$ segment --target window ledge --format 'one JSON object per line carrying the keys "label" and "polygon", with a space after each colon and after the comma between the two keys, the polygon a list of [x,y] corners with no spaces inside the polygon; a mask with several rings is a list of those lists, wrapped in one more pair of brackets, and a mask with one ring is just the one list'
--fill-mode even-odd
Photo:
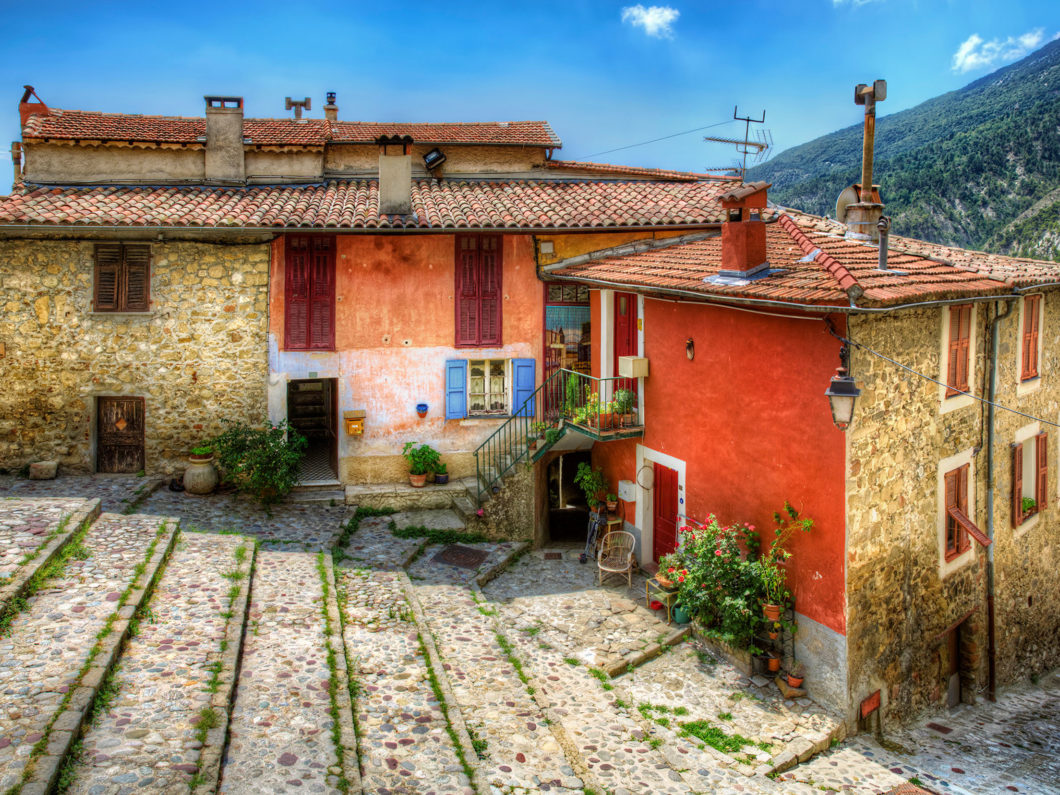
{"label": "window ledge", "polygon": [[1020,396],[1028,394],[1037,390],[1040,388],[1042,380],[1041,375],[1040,375],[1020,381],[1017,385],[1017,395]]}
{"label": "window ledge", "polygon": [[1032,514],[1023,519],[1023,520],[1014,530],[1014,537],[1019,538],[1037,525],[1041,515],[1041,510],[1039,509]]}
{"label": "window ledge", "polygon": [[151,310],[144,312],[131,312],[109,311],[96,311],[94,310],[89,312],[89,315],[95,317],[152,317],[158,314],[158,310]]}
{"label": "window ledge", "polygon": [[962,409],[975,403],[975,398],[970,395],[960,394],[956,394],[951,396],[943,398],[940,407],[940,414],[945,414],[951,411]]}
{"label": "window ledge", "polygon": [[463,422],[477,422],[485,420],[487,421],[492,420],[509,420],[514,415],[506,414],[491,414],[487,415],[469,415],[459,421]]}

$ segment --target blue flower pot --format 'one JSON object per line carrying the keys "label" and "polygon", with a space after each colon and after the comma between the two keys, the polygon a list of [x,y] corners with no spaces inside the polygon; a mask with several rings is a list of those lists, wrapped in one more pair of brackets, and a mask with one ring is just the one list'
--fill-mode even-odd
{"label": "blue flower pot", "polygon": [[679,604],[674,606],[673,611],[673,620],[678,624],[685,624],[689,623],[691,616],[688,610]]}

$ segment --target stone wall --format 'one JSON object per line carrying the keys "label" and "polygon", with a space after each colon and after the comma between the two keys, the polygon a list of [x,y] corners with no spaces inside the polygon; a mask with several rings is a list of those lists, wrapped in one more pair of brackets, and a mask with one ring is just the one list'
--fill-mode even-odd
{"label": "stone wall", "polygon": [[[863,391],[847,441],[847,628],[850,718],[860,701],[880,689],[884,723],[905,720],[926,709],[945,706],[948,674],[947,632],[961,623],[959,654],[962,700],[973,700],[987,685],[986,551],[973,540],[970,551],[949,565],[944,562],[940,503],[941,473],[963,457],[970,465],[969,516],[984,532],[988,531],[987,427],[985,405],[958,397],[965,405],[946,412],[940,387],[855,348],[851,368]],[[1060,663],[1060,594],[1055,587],[1057,532],[1057,432],[1050,433],[1050,503],[1030,526],[1014,532],[1010,521],[1011,451],[1016,432],[1032,420],[1000,410],[996,419],[993,527],[995,534],[998,684],[1004,684]],[[944,308],[929,308],[876,316],[853,316],[849,335],[862,344],[935,378],[940,378]],[[1001,326],[998,362],[998,402],[1055,422],[1060,408],[1060,359],[1055,352],[1060,330],[1060,293],[1046,298],[1041,386],[1018,396],[1016,370],[1020,339],[1018,304]],[[988,383],[989,325],[994,305],[976,304],[971,391],[985,397]]]}
{"label": "stone wall", "polygon": [[0,383],[0,468],[16,469],[33,460],[56,458],[65,472],[95,470],[94,427],[97,395],[141,396],[145,398],[145,471],[168,474],[182,470],[189,447],[221,431],[223,418],[259,423],[266,417],[268,244],[229,245],[192,242],[152,243],[151,312],[122,314],[92,312],[94,241],[40,240],[2,240],[0,248]]}

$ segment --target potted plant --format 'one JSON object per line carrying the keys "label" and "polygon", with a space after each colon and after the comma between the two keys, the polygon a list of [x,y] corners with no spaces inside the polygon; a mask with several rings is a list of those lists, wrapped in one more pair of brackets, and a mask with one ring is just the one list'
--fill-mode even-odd
{"label": "potted plant", "polygon": [[766,658],[767,668],[771,673],[779,672],[781,660],[776,654],[769,653]]}
{"label": "potted plant", "polygon": [[618,498],[616,494],[612,493],[608,493],[605,498],[605,502],[606,508],[609,513],[612,513],[616,511],[618,503]]}
{"label": "potted plant", "polygon": [[575,484],[582,488],[585,495],[588,506],[593,509],[601,502],[600,496],[606,493],[607,483],[601,467],[594,469],[587,462],[580,462],[577,468],[574,480]]}
{"label": "potted plant", "polygon": [[633,409],[634,394],[632,390],[628,389],[617,389],[614,394],[614,412],[618,417],[619,424],[623,427],[629,427],[635,424],[635,416]]}
{"label": "potted plant", "polygon": [[679,603],[674,605],[673,612],[673,620],[678,624],[687,624],[691,619],[690,611],[683,605]]}
{"label": "potted plant", "polygon": [[435,471],[440,461],[440,454],[426,443],[417,447],[414,442],[409,442],[404,445],[402,454],[409,466],[409,479],[412,486],[418,488],[424,487],[428,473]]}
{"label": "potted plant", "polygon": [[1035,512],[1037,506],[1036,499],[1029,497],[1023,497],[1021,501],[1022,514],[1026,516]]}
{"label": "potted plant", "polygon": [[531,429],[532,435],[539,439],[544,439],[549,426],[547,422],[539,421],[531,424]]}
{"label": "potted plant", "polygon": [[562,431],[558,428],[549,428],[544,432],[544,437],[546,444],[554,444],[562,437]]}
{"label": "potted plant", "polygon": [[663,587],[667,589],[674,589],[677,585],[676,578],[682,577],[686,572],[685,565],[680,553],[678,551],[662,556],[659,561],[659,569],[654,579]]}
{"label": "potted plant", "polygon": [[255,428],[246,424],[226,422],[226,430],[211,441],[224,481],[235,485],[238,490],[256,496],[264,506],[282,500],[298,483],[301,463],[307,443],[306,438],[284,420],[275,425],[270,424],[262,428]]}
{"label": "potted plant", "polygon": [[781,625],[779,621],[775,621],[770,624],[768,632],[768,637],[772,640],[778,639],[779,631]]}
{"label": "potted plant", "polygon": [[787,680],[790,687],[797,688],[803,684],[805,673],[804,665],[800,662],[796,662],[789,671],[787,675]]}
{"label": "potted plant", "polygon": [[209,494],[216,488],[219,479],[217,471],[214,465],[214,451],[213,446],[207,443],[192,448],[188,460],[188,466],[184,472],[183,481],[184,489],[186,493],[201,495]]}
{"label": "potted plant", "polygon": [[774,512],[774,519],[776,526],[773,540],[768,551],[762,554],[756,564],[756,571],[762,598],[762,611],[767,621],[775,622],[779,621],[782,607],[792,596],[786,587],[786,571],[780,564],[791,557],[791,553],[784,548],[784,544],[796,529],[807,533],[813,526],[813,519],[801,518],[789,502],[785,502],[784,515],[779,512]]}
{"label": "potted plant", "polygon": [[444,463],[438,463],[434,471],[434,479],[436,484],[443,485],[449,483],[449,475],[447,471],[447,465]]}

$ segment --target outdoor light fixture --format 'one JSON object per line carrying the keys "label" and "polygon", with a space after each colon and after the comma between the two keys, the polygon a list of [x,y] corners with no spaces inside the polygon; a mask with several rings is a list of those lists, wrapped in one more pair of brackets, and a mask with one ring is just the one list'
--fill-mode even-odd
{"label": "outdoor light fixture", "polygon": [[833,376],[825,393],[829,400],[834,424],[839,429],[845,431],[852,421],[856,399],[860,396],[860,391],[857,387],[854,378],[848,375],[848,363],[849,351],[845,344],[840,351],[841,365]]}
{"label": "outdoor light fixture", "polygon": [[446,156],[440,149],[434,148],[428,152],[422,157],[426,168],[428,171],[432,171],[447,160]]}
{"label": "outdoor light fixture", "polygon": [[686,355],[689,360],[693,360],[695,355],[694,341],[691,337],[686,340]]}

